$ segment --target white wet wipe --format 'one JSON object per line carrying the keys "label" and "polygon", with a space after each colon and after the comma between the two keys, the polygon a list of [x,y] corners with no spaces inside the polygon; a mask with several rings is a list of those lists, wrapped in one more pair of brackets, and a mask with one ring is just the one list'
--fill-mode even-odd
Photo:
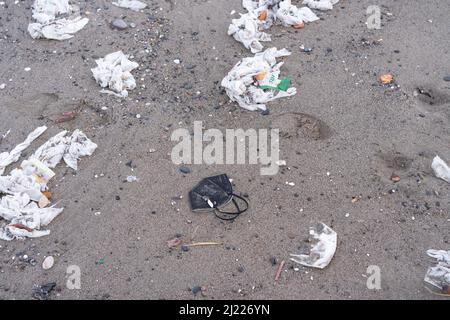
{"label": "white wet wipe", "polygon": [[[64,40],[72,38],[74,34],[84,28],[90,19],[86,18],[82,18],[79,14],[79,10],[78,7],[70,5],[68,0],[35,0],[32,11],[32,17],[37,21],[34,23],[29,23],[28,30],[32,38],[36,39],[41,38],[56,40]],[[63,15],[68,17],[59,17]]]}
{"label": "white wet wipe", "polygon": [[[23,161],[20,168],[13,169],[8,176],[0,176],[0,194],[7,194],[0,198],[0,215],[7,223],[0,227],[0,239],[10,241],[14,239],[22,239],[26,237],[39,237],[50,234],[50,230],[40,230],[46,226],[62,212],[64,208],[47,207],[51,201],[46,197],[47,184],[56,174],[50,169],[55,167],[63,159],[69,167],[77,171],[77,162],[79,158],[91,155],[97,147],[83,132],[77,129],[69,136],[67,131],[63,131],[50,139],[35,151],[28,159]],[[8,154],[13,156],[5,157],[11,161],[17,161],[20,156],[20,152],[33,140],[47,129],[46,127],[39,127],[30,134],[25,141],[17,146]]]}
{"label": "white wet wipe", "polygon": [[335,253],[337,246],[337,233],[329,227],[323,223],[318,223],[315,227],[311,227],[309,232],[311,245],[310,246],[310,254],[291,254],[291,260],[295,262],[308,267],[312,267],[322,269],[326,267],[331,261]]}
{"label": "white wet wipe", "polygon": [[435,176],[449,183],[450,183],[450,169],[446,163],[438,156],[434,156],[436,157],[434,158],[431,166],[434,172]]}
{"label": "white wet wipe", "polygon": [[333,9],[333,5],[337,4],[340,1],[338,0],[303,0],[303,4],[313,9],[322,10],[329,10]]}
{"label": "white wet wipe", "polygon": [[136,82],[131,72],[140,65],[136,62],[130,61],[127,56],[121,51],[116,51],[118,52],[111,53],[100,59],[96,60],[97,67],[92,69],[91,70],[96,81],[102,88],[108,88],[111,90],[100,90],[103,93],[113,94],[120,97],[128,97],[128,90],[133,90],[136,86]]}
{"label": "white wet wipe", "polygon": [[450,251],[429,249],[427,251],[427,255],[433,258],[438,262],[434,267],[429,267],[426,273],[424,280],[427,283],[433,286],[442,290],[445,288],[450,286]]}
{"label": "white wet wipe", "polygon": [[116,2],[112,2],[113,5],[124,8],[130,9],[134,11],[138,11],[144,9],[148,5],[143,2],[135,0],[117,0]]}
{"label": "white wet wipe", "polygon": [[257,1],[247,0],[242,0],[243,7],[249,12],[245,14],[241,14],[240,18],[232,20],[228,30],[228,34],[233,36],[235,40],[242,43],[248,49],[253,53],[261,52],[264,48],[262,42],[267,41],[271,41],[270,35],[262,31],[268,29],[274,24],[281,24],[284,26],[292,26],[300,28],[306,23],[313,22],[319,20],[316,14],[307,7],[298,8],[291,0],[261,0]]}

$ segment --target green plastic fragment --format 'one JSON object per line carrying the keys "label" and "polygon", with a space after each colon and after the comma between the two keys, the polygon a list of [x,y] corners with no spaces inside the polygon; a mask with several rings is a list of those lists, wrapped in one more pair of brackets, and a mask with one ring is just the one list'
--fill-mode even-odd
{"label": "green plastic fragment", "polygon": [[281,81],[277,86],[278,90],[283,91],[287,91],[289,89],[291,81],[290,81],[289,77],[284,77]]}
{"label": "green plastic fragment", "polygon": [[289,89],[291,82],[289,77],[284,77],[276,87],[265,85],[259,86],[259,88],[264,89],[269,89],[282,91],[286,91]]}

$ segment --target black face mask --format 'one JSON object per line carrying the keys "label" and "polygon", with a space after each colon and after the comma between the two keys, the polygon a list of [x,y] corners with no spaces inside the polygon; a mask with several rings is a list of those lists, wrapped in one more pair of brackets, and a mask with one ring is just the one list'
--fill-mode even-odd
{"label": "black face mask", "polygon": [[[233,193],[232,186],[226,174],[210,177],[202,180],[194,189],[189,192],[189,197],[192,211],[210,211],[214,210],[216,216],[223,220],[232,220],[248,209],[248,202],[243,198]],[[220,207],[226,206],[231,201],[237,210],[233,212],[223,211]],[[245,204],[245,209],[241,209],[235,198],[241,200],[241,202]]]}

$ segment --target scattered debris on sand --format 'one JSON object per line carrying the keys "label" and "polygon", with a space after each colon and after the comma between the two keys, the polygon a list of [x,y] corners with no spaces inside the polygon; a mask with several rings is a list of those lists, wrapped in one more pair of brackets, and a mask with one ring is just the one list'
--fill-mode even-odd
{"label": "scattered debris on sand", "polygon": [[121,50],[116,52],[111,53],[102,58],[96,60],[97,67],[92,69],[91,70],[96,81],[103,88],[109,88],[110,90],[103,89],[99,92],[113,94],[119,97],[128,97],[128,90],[133,90],[136,86],[136,82],[131,72],[133,70],[139,66],[139,64],[128,59],[129,56],[124,54]]}
{"label": "scattered debris on sand", "polygon": [[[3,225],[0,230],[0,239],[10,241],[14,239],[22,239],[26,237],[41,237],[49,234],[50,230],[41,230],[41,227],[45,227],[61,213],[64,208],[49,207],[51,195],[46,184],[56,175],[52,170],[62,160],[72,169],[77,170],[77,163],[79,158],[91,155],[98,146],[88,139],[84,133],[77,129],[69,137],[67,131],[63,131],[50,139],[35,151],[29,158],[21,163],[20,168],[13,169],[8,176],[0,176],[0,193],[7,194],[0,199],[0,217],[9,222],[7,225]],[[17,161],[20,156],[20,152],[45,131],[47,127],[39,127],[29,135],[25,142],[15,147],[11,153],[13,157],[5,158],[13,161]]]}
{"label": "scattered debris on sand", "polygon": [[[28,30],[33,39],[43,38],[57,40],[64,40],[72,38],[74,34],[84,28],[89,21],[89,18],[82,18],[79,14],[79,9],[77,6],[69,4],[69,0],[35,0],[33,7],[33,12],[32,17],[37,21],[34,23],[29,23]],[[61,18],[57,17],[61,15],[68,16]]]}
{"label": "scattered debris on sand", "polygon": [[225,88],[227,93],[231,100],[237,102],[239,106],[250,111],[261,110],[266,110],[266,103],[276,99],[292,96],[296,94],[296,88],[290,86],[290,82],[289,78],[279,79],[280,71],[283,62],[277,63],[276,59],[282,57],[291,55],[289,51],[285,49],[279,50],[276,48],[270,48],[261,53],[257,53],[254,57],[247,57],[238,62],[222,81],[221,85]]}
{"label": "scattered debris on sand", "polygon": [[[319,20],[319,18],[310,8],[306,7],[299,8],[292,4],[292,0],[261,0],[257,1],[249,0],[243,0],[242,5],[249,12],[244,14],[240,14],[240,18],[232,20],[228,30],[228,35],[233,36],[235,40],[242,43],[248,49],[253,53],[261,52],[264,48],[260,41],[271,41],[271,36],[263,31],[268,29],[275,24],[280,24],[286,27],[291,26],[298,29],[304,28],[305,24]],[[315,1],[307,4],[311,7],[318,9],[328,7],[326,3],[321,3],[317,5]]]}

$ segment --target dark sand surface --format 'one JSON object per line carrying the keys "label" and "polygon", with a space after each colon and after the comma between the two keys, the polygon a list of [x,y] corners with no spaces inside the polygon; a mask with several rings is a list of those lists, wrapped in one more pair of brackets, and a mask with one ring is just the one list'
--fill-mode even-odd
{"label": "dark sand surface", "polygon": [[[140,13],[111,6],[110,1],[81,1],[81,10],[89,13],[90,23],[72,39],[62,42],[31,39],[26,28],[31,19],[31,1],[8,2],[0,8],[0,82],[7,85],[0,93],[0,134],[11,128],[11,133],[0,145],[0,151],[10,150],[37,126],[47,125],[50,130],[27,149],[26,155],[61,129],[82,129],[99,147],[92,157],[83,158],[76,173],[61,164],[51,185],[54,201],[66,210],[48,226],[52,234],[42,238],[0,243],[0,299],[31,299],[34,286],[54,281],[58,284],[50,299],[439,299],[424,289],[423,276],[432,263],[426,255],[427,248],[450,250],[450,185],[434,177],[430,165],[435,154],[450,162],[450,83],[442,79],[450,73],[450,3],[445,0],[374,1],[362,0],[343,0],[331,11],[320,14],[323,19],[300,30],[278,26],[269,30],[273,40],[264,47],[288,48],[293,54],[286,58],[281,75],[289,75],[298,91],[297,96],[268,103],[269,116],[236,107],[222,90],[219,83],[236,62],[251,53],[226,33],[233,9],[244,13],[239,0],[145,0],[150,6]],[[191,173],[183,174],[171,160],[171,132],[176,128],[191,128],[196,120],[202,120],[205,128],[276,128],[297,134],[280,139],[281,156],[288,164],[276,176],[261,176],[259,165],[190,165]],[[219,220],[212,214],[191,213],[186,193],[202,178],[223,172],[233,179],[237,191],[248,194],[250,210],[231,223]],[[141,65],[134,73],[138,86],[125,100],[101,93],[91,74],[95,59],[121,49]],[[295,253],[308,237],[308,228],[320,220],[338,232],[338,248],[330,265],[322,270],[305,268],[289,261],[289,253]],[[166,241],[179,234],[184,241],[219,241],[221,246],[193,248],[187,252],[168,248]],[[368,5],[379,4],[383,13],[381,30],[369,30],[365,24]],[[81,272],[81,290],[66,289],[66,268],[78,264]],[[366,269],[375,264],[381,269],[381,290],[368,290]],[[137,25],[124,31],[112,30],[108,23],[117,16]],[[384,73],[393,73],[397,89],[379,85],[377,77]],[[56,124],[59,113],[78,109],[79,113],[74,121]],[[287,261],[279,282],[274,284],[276,269],[270,258]],[[55,266],[47,272],[40,267],[45,255],[55,256]],[[19,260],[24,254],[37,260],[35,267]],[[432,93],[432,99],[413,93],[418,87]],[[297,132],[293,116],[308,124]],[[195,286],[205,286],[204,296],[189,291]],[[123,183],[131,173],[140,179],[135,183]],[[311,54],[301,52],[300,45],[314,48]],[[402,178],[397,184],[389,179],[394,172]],[[126,164],[132,160],[133,171]]]}

